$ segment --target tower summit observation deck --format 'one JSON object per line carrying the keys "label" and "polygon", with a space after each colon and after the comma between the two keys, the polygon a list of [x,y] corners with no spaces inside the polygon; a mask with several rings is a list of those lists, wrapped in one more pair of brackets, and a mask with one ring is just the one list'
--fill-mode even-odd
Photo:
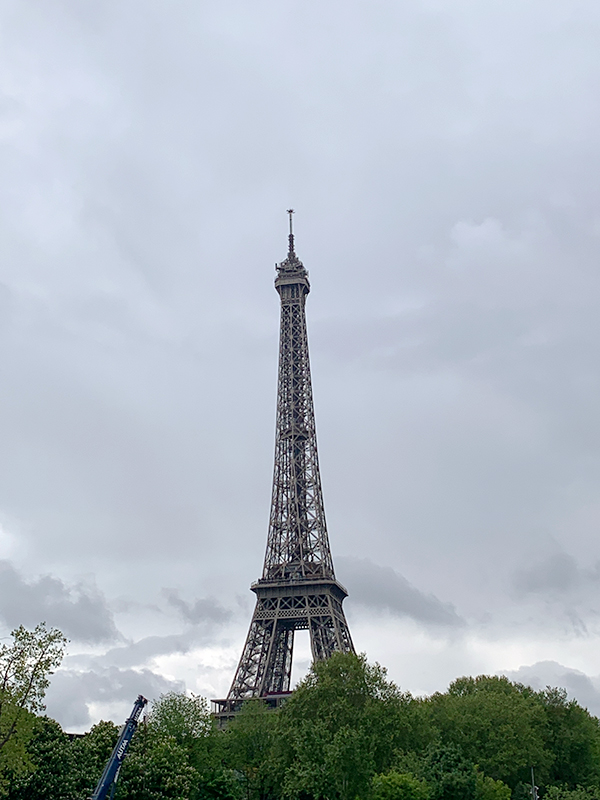
{"label": "tower summit observation deck", "polygon": [[251,587],[257,600],[244,648],[227,699],[213,701],[216,714],[223,721],[236,712],[246,698],[265,697],[274,705],[281,696],[289,693],[295,630],[309,630],[313,660],[326,659],[335,651],[355,652],[342,606],[347,593],[344,587],[336,580],[326,524],[319,468],[305,312],[305,302],[310,289],[308,273],[295,253],[292,219],[293,211],[289,209],[289,247],[286,259],[276,266],[275,287],[281,299],[281,309],[275,455],[271,508],[266,551],[262,575]]}

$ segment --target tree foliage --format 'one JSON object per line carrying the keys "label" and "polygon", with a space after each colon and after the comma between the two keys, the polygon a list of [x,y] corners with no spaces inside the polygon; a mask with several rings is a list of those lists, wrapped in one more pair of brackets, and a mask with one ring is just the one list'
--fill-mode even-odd
{"label": "tree foliage", "polygon": [[372,776],[390,767],[395,750],[408,745],[413,735],[413,719],[410,696],[401,692],[386,676],[386,671],[378,665],[369,665],[364,656],[336,653],[328,660],[314,663],[307,676],[281,711],[281,737],[287,743],[284,793],[292,797],[303,795],[351,800],[368,792]]}
{"label": "tree foliage", "polygon": [[600,789],[596,786],[587,786],[589,787],[578,786],[572,789],[564,788],[566,787],[551,786],[545,795],[545,799],[550,800],[600,800]]}
{"label": "tree foliage", "polygon": [[56,629],[49,629],[43,622],[30,631],[21,626],[12,631],[10,644],[0,644],[0,792],[6,792],[7,776],[26,770],[31,766],[26,746],[33,733],[35,716],[44,710],[43,699],[49,683],[49,677],[62,661],[66,640],[62,633]]}
{"label": "tree foliage", "polygon": [[476,794],[477,800],[510,800],[511,796],[511,788],[501,781],[489,777],[478,771],[476,779]]}
{"label": "tree foliage", "polygon": [[543,705],[532,689],[510,682],[506,677],[480,676],[476,678],[461,678],[453,682],[446,693],[433,695],[428,702],[432,724],[438,732],[442,742],[459,747],[466,757],[478,764],[484,773],[511,786],[528,779],[530,768],[534,765],[539,778],[545,781],[549,778],[554,755],[546,746],[549,732],[548,722]]}
{"label": "tree foliage", "polygon": [[371,791],[372,800],[430,800],[431,794],[431,789],[428,783],[423,779],[418,778],[410,773],[399,772],[394,769],[384,774],[378,774],[373,777]]}
{"label": "tree foliage", "polygon": [[66,800],[75,800],[82,795],[78,794],[81,766],[71,742],[58,723],[46,717],[38,717],[33,722],[31,735],[28,746],[31,770],[17,772],[11,775],[9,780],[11,800],[48,800],[48,798],[59,798]]}
{"label": "tree foliage", "polygon": [[546,745],[553,757],[549,777],[552,782],[574,789],[579,785],[600,785],[600,727],[598,719],[592,716],[574,700],[569,701],[565,689],[549,688],[537,695],[544,708],[547,723],[546,734]]}
{"label": "tree foliage", "polygon": [[[278,713],[273,713],[261,699],[248,700],[223,736],[225,747],[223,753],[224,759],[228,767],[238,779],[238,790],[246,800],[258,800],[262,798],[277,797],[278,793],[277,788],[282,782],[282,763],[285,759],[284,753],[286,746],[280,739],[280,719]],[[235,795],[235,783],[229,792]]]}
{"label": "tree foliage", "polygon": [[87,798],[92,794],[117,741],[119,734],[119,727],[110,721],[101,721],[95,725],[84,736],[75,738],[71,745],[74,753],[77,766],[76,771],[76,798]]}
{"label": "tree foliage", "polygon": [[137,739],[136,744],[124,763],[123,774],[119,782],[116,796],[117,800],[160,800],[168,798],[172,800],[182,800],[193,797],[193,790],[198,782],[198,773],[190,762],[188,750],[171,736],[150,736],[149,742],[143,743],[143,732]]}
{"label": "tree foliage", "polygon": [[162,798],[183,798],[191,800],[214,800],[231,797],[232,773],[222,767],[222,755],[224,747],[223,736],[215,729],[205,698],[172,692],[159,697],[153,704],[148,718],[139,726],[124,764],[117,794],[117,800],[158,800]]}

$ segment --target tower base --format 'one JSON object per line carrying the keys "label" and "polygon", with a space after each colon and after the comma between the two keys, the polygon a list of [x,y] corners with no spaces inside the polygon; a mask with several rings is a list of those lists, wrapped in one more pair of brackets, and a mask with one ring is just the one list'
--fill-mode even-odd
{"label": "tower base", "polygon": [[[213,699],[211,702],[211,715],[216,722],[216,725],[219,730],[224,730],[240,711],[244,702],[243,700],[221,699]],[[271,694],[261,698],[270,709],[276,709],[282,706],[292,694],[292,691]]]}

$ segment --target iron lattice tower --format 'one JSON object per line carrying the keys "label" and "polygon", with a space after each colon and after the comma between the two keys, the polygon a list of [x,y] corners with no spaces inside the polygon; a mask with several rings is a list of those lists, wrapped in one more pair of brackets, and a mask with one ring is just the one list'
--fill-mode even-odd
{"label": "iron lattice tower", "polygon": [[295,253],[292,220],[293,210],[289,210],[290,225],[288,254],[284,261],[276,265],[275,286],[281,301],[278,389],[274,475],[268,537],[262,577],[250,587],[258,598],[244,648],[226,703],[232,711],[246,698],[263,697],[289,692],[295,629],[309,629],[313,660],[325,659],[335,651],[355,652],[342,605],[347,592],[335,577],[326,524],[319,468],[305,312],[305,302],[310,289],[308,273]]}

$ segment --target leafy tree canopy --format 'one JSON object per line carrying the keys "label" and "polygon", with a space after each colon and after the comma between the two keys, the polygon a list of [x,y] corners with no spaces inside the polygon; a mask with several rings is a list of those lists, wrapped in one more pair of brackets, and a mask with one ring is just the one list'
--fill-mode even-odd
{"label": "leafy tree canopy", "polygon": [[403,773],[393,770],[387,773],[375,775],[372,780],[372,800],[430,800],[431,794],[431,789],[428,783],[424,780],[416,777],[410,773]]}
{"label": "leafy tree canopy", "polygon": [[66,800],[78,800],[79,776],[80,766],[71,742],[58,723],[46,717],[39,717],[34,719],[28,747],[31,768],[27,771],[19,771],[11,776],[9,794],[11,800],[48,800],[48,798],[59,798]]}
{"label": "leafy tree canopy", "polygon": [[395,684],[387,679],[386,671],[378,665],[369,665],[364,655],[334,653],[327,661],[316,662],[281,711],[281,734],[288,747],[288,762],[284,780],[285,792],[293,797],[303,793],[312,796],[353,800],[358,795],[366,795],[373,774],[384,771],[390,766],[393,754],[397,748],[406,747],[419,735],[410,695],[401,692]]}
{"label": "leafy tree canopy", "polygon": [[579,785],[600,784],[600,725],[598,719],[591,715],[574,700],[568,701],[566,689],[548,688],[536,696],[544,707],[547,722],[546,739],[546,747],[553,753],[553,760],[550,771],[550,781],[575,789]]}
{"label": "leafy tree canopy", "polygon": [[600,789],[596,786],[582,787],[584,786],[578,786],[572,789],[561,787],[551,786],[545,795],[545,800],[600,800]]}
{"label": "leafy tree canopy", "polygon": [[10,644],[0,644],[0,792],[6,792],[7,775],[30,769],[30,760],[27,753],[27,742],[33,733],[35,716],[44,710],[43,699],[49,683],[49,677],[62,661],[66,640],[59,630],[46,627],[45,623],[40,623],[34,630],[30,631],[21,626],[12,631]]}
{"label": "leafy tree canopy", "polygon": [[528,781],[530,767],[534,765],[539,778],[545,782],[550,776],[555,756],[547,745],[550,731],[545,709],[533,690],[500,677],[483,675],[476,678],[460,678],[451,684],[447,693],[436,693],[428,701],[431,722],[443,743],[458,746],[465,756],[478,765],[486,775],[514,786],[520,781]]}

